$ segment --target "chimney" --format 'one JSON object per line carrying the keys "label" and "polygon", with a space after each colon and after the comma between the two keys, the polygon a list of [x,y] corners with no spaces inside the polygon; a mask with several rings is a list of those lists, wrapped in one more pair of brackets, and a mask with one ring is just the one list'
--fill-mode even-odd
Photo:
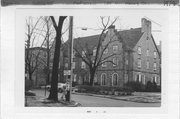
{"label": "chimney", "polygon": [[151,21],[148,20],[144,18],[142,18],[141,21],[141,25],[142,29],[141,27],[141,32],[147,32],[150,36],[151,34]]}

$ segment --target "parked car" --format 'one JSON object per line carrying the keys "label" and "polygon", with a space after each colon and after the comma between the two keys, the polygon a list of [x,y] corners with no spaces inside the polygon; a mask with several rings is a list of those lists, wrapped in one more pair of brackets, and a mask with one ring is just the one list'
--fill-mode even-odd
{"label": "parked car", "polygon": [[[61,93],[63,90],[63,86],[67,85],[64,83],[58,83],[58,91]],[[46,88],[49,92],[50,91],[51,85],[47,85]]]}

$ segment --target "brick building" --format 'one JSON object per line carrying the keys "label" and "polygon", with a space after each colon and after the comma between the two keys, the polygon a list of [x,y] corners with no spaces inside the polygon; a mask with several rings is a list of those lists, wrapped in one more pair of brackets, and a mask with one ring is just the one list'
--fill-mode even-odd
{"label": "brick building", "polygon": [[[151,22],[148,20],[142,17],[141,22],[141,27],[139,28],[134,28],[127,30],[121,31],[117,31],[114,26],[110,26],[106,34],[103,34],[104,38],[103,42],[101,43],[104,44],[109,43],[109,44],[105,52],[104,52],[103,56],[108,55],[109,55],[113,53],[117,54],[108,58],[108,60],[112,61],[114,63],[106,62],[100,66],[99,66],[94,79],[94,84],[98,85],[119,86],[123,86],[126,82],[131,81],[139,81],[145,84],[149,81],[156,82],[159,86],[160,84],[160,53],[155,42],[151,32]],[[79,58],[75,57],[74,60],[75,64],[74,73],[74,80],[79,84],[84,84],[89,82],[89,70],[85,63]],[[81,48],[82,47],[86,49],[88,43],[88,49],[92,49],[92,54],[95,49],[96,49],[96,44],[97,46],[98,42],[99,35],[93,35],[95,36],[90,36],[86,37],[78,38],[74,40],[75,47],[78,48],[79,43]],[[114,42],[107,42],[111,40]]]}

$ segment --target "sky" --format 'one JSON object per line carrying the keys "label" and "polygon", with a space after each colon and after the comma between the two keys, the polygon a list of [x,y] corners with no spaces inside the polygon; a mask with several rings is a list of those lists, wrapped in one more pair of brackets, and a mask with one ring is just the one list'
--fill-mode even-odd
{"label": "sky", "polygon": [[[114,24],[117,31],[121,30],[125,30],[133,28],[140,28],[141,26],[141,20],[142,18],[146,18],[151,21],[152,34],[157,45],[159,45],[160,41],[164,42],[163,41],[163,39],[167,39],[168,37],[168,13],[166,9],[154,10],[150,9],[142,10],[129,10],[125,9],[127,10],[119,10],[115,11],[111,10],[107,10],[107,13],[100,11],[99,13],[95,13],[98,11],[90,11],[90,10],[85,12],[73,15],[73,38],[83,37],[88,36],[99,34],[100,34],[102,30],[99,28],[102,28],[102,23],[100,17],[101,16],[105,16],[107,19],[107,16],[110,16],[110,22],[111,22],[116,18],[118,18],[116,22]],[[63,39],[65,42],[68,38],[68,30],[67,30],[69,26],[69,17],[67,17],[63,25],[63,32],[66,31],[63,35]],[[58,17],[59,16],[55,16],[55,19],[57,23]],[[39,39],[43,39],[38,37],[37,44],[39,44]],[[82,28],[87,28],[87,30],[83,30]],[[87,13],[87,14],[84,13],[88,12]]]}
{"label": "sky", "polygon": [[[157,45],[159,44],[159,41],[163,41],[166,37],[165,33],[167,32],[168,22],[167,12],[165,11],[153,12],[155,11],[150,12],[146,12],[142,11],[141,12],[133,13],[127,13],[123,15],[118,16],[111,16],[111,21],[112,21],[117,17],[118,17],[118,20],[114,23],[116,29],[119,30],[123,30],[133,28],[137,28],[141,27],[141,18],[146,18],[152,21],[152,33],[154,38]],[[99,34],[101,30],[97,30],[103,27],[101,27],[101,21],[100,16],[74,16],[74,20],[73,31],[74,31],[73,36],[74,38],[88,36],[92,35]],[[89,28],[86,30],[82,30],[82,28]]]}

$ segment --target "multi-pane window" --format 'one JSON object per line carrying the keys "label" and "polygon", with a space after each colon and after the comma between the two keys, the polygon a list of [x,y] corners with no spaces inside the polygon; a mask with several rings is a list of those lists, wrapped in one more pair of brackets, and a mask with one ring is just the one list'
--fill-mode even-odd
{"label": "multi-pane window", "polygon": [[149,61],[147,61],[147,63],[146,66],[147,64],[146,68],[149,69]]}
{"label": "multi-pane window", "polygon": [[140,56],[141,52],[141,47],[139,45],[138,49],[138,53]]}
{"label": "multi-pane window", "polygon": [[138,68],[141,68],[141,59],[138,59]]}
{"label": "multi-pane window", "polygon": [[155,50],[154,52],[154,58],[156,59],[157,58],[157,54]]}
{"label": "multi-pane window", "polygon": [[86,68],[86,65],[84,61],[82,61],[81,67],[82,69]]}
{"label": "multi-pane window", "polygon": [[118,59],[117,58],[113,58],[113,66],[117,66],[118,64]]}
{"label": "multi-pane window", "polygon": [[95,47],[93,51],[93,56],[96,56],[96,53],[97,49]]}
{"label": "multi-pane window", "polygon": [[149,50],[148,48],[146,52],[147,56],[149,56]]}
{"label": "multi-pane window", "polygon": [[117,53],[118,51],[118,47],[119,46],[115,45],[113,47],[113,53]]}
{"label": "multi-pane window", "polygon": [[154,70],[158,69],[157,68],[157,66],[155,62],[153,65]]}

